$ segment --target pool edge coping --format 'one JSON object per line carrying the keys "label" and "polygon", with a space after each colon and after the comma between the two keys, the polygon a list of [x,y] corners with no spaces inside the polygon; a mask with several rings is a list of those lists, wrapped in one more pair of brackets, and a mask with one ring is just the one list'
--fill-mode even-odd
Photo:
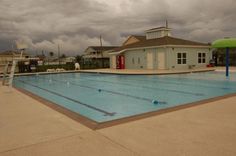
{"label": "pool edge coping", "polygon": [[[124,75],[163,75],[180,74],[194,73],[205,72],[209,72],[217,70],[214,68],[210,68],[208,69],[198,69],[182,71],[175,70],[177,71],[172,70],[167,72],[155,72],[157,71],[149,72],[133,72],[135,73],[129,72],[115,72],[103,71],[99,71],[99,69],[96,71],[92,69],[93,70],[71,70],[59,72],[43,72],[25,73],[15,73],[14,76],[25,76],[40,75],[57,74],[74,73],[88,73],[101,74]],[[0,78],[4,75],[0,74]]]}
{"label": "pool edge coping", "polygon": [[159,110],[148,112],[143,113],[131,116],[118,119],[116,119],[109,121],[101,122],[97,122],[82,115],[78,113],[72,111],[55,103],[48,100],[28,91],[24,89],[20,88],[14,87],[16,90],[32,98],[50,108],[60,113],[89,128],[93,130],[97,130],[106,128],[126,123],[155,116],[176,111],[193,107],[201,105],[206,104],[224,99],[236,96],[236,93],[232,93],[207,99],[202,100],[194,102],[168,108],[166,108]]}

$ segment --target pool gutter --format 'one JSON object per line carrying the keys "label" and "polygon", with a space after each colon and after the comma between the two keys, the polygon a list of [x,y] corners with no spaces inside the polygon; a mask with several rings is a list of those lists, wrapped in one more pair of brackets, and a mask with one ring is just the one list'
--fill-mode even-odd
{"label": "pool gutter", "polygon": [[[55,74],[70,73],[88,73],[105,74],[123,75],[162,75],[179,74],[186,74],[190,73],[207,72],[214,71],[217,69],[213,68],[205,68],[203,69],[185,70],[166,70],[162,71],[156,70],[142,70],[138,71],[126,70],[118,70],[120,69],[114,70],[94,69],[92,70],[73,70],[57,72],[44,72],[26,73],[17,73],[13,75],[15,76],[24,76],[41,75]],[[1,77],[3,77],[2,73],[0,76]]]}

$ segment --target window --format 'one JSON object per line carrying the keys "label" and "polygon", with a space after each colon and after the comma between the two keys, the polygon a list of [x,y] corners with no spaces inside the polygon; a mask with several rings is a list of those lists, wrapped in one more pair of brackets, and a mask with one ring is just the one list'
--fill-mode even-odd
{"label": "window", "polygon": [[135,62],[133,57],[132,60],[133,65]]}
{"label": "window", "polygon": [[186,64],[187,62],[187,57],[186,53],[177,53],[177,64]]}
{"label": "window", "polygon": [[198,63],[206,63],[206,53],[198,53]]}

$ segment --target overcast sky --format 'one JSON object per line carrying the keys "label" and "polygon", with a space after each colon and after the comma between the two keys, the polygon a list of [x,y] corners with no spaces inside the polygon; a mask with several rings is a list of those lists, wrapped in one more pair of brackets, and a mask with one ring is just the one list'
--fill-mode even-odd
{"label": "overcast sky", "polygon": [[27,43],[28,49],[34,53],[41,53],[41,50],[57,52],[58,43],[60,45],[61,51],[67,55],[75,55],[80,54],[89,46],[96,46],[100,45],[99,36],[102,35],[103,41],[103,45],[121,45],[128,35],[135,34],[139,34],[144,35],[144,31],[151,28],[165,25],[165,20],[168,19],[170,28],[172,28],[172,35],[180,38],[203,42],[210,42],[216,39],[226,37],[236,37],[236,4],[235,0],[148,0],[0,0],[0,51],[10,50],[16,41],[21,41]]}

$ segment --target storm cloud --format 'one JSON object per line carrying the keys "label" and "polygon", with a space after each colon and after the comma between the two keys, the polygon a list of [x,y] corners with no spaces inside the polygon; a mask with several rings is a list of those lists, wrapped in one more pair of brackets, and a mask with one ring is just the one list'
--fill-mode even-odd
{"label": "storm cloud", "polygon": [[145,30],[155,27],[164,26],[166,18],[169,22],[169,27],[173,29],[172,32],[173,36],[203,42],[211,42],[216,39],[226,37],[236,37],[236,16],[235,12],[236,8],[236,3],[232,0],[177,0],[86,0],[6,0],[0,0],[0,51],[15,49],[14,43],[19,40],[27,43],[29,51],[56,51],[59,44],[63,54],[70,55],[75,55],[82,54],[85,48],[92,45],[100,45],[99,37],[101,34],[103,41],[103,45],[121,45],[128,35],[135,34],[143,35]]}

